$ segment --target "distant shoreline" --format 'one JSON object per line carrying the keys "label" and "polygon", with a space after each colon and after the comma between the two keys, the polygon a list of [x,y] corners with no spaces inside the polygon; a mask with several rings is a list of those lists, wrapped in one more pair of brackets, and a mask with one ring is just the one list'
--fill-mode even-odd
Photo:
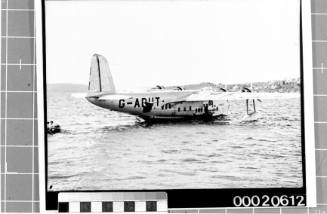
{"label": "distant shoreline", "polygon": [[[219,83],[217,84],[209,82],[204,82],[196,84],[191,84],[176,86],[168,86],[163,88],[168,89],[176,89],[179,87],[185,90],[198,90],[206,88],[209,88],[213,90],[218,90],[225,89],[226,91],[233,92],[240,91],[245,87],[251,89],[256,92],[267,92],[274,93],[272,92],[287,93],[292,93],[300,91],[300,78],[295,78],[297,79],[285,80],[268,81],[262,82],[258,82],[238,84],[229,84],[227,85]],[[59,84],[47,84],[47,92],[57,92],[68,93],[87,92],[88,86],[81,84],[57,83]]]}

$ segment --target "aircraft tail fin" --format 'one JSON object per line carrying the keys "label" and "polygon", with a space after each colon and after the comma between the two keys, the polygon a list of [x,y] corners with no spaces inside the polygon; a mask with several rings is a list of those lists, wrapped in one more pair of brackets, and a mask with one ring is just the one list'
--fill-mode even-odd
{"label": "aircraft tail fin", "polygon": [[106,58],[98,54],[94,54],[92,57],[91,62],[90,75],[89,80],[89,84],[88,88],[89,92],[107,92],[114,93],[116,92],[112,76],[110,72],[109,66],[107,61]]}

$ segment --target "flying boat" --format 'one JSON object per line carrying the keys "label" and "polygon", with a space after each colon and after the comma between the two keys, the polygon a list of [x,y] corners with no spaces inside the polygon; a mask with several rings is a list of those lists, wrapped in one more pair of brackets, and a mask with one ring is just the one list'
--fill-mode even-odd
{"label": "flying boat", "polygon": [[88,92],[85,98],[91,103],[102,108],[137,116],[147,121],[156,120],[194,119],[209,120],[220,118],[225,118],[231,113],[230,108],[231,101],[243,100],[245,105],[245,114],[251,116],[256,114],[256,101],[261,102],[266,99],[286,99],[299,97],[299,94],[283,93],[265,93],[253,92],[249,87],[236,92],[229,92],[223,88],[217,91],[211,90],[186,90],[182,87],[177,87],[173,89],[158,85],[154,88],[142,93],[117,93],[113,80],[106,58],[98,54],[94,54],[91,59],[91,63]]}

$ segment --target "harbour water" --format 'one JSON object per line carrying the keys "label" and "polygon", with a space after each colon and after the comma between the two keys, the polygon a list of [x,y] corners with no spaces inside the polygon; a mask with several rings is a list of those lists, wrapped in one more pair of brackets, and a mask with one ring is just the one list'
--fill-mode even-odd
{"label": "harbour water", "polygon": [[232,114],[228,122],[224,121],[202,122],[198,121],[188,122],[175,122],[146,125],[139,122],[136,117],[103,109],[88,103],[85,99],[73,97],[68,93],[51,92],[47,94],[48,104],[48,120],[52,120],[61,125],[63,132],[48,136],[48,185],[53,190],[111,190],[209,188],[256,188],[279,187],[302,187],[300,99],[266,100],[257,103],[257,111],[256,120],[248,119],[245,115],[245,101],[238,101],[231,104]]}

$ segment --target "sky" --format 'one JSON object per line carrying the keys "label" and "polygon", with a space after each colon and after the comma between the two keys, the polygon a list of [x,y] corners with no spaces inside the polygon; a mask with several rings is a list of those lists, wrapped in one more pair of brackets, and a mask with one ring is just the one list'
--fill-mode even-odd
{"label": "sky", "polygon": [[180,85],[207,82],[230,84],[296,78],[300,77],[299,28],[299,0],[177,0],[173,0],[97,1],[46,1],[46,25],[47,83],[61,83],[88,84],[91,55],[95,53],[100,54],[107,58],[116,88],[120,90],[159,85]]}

